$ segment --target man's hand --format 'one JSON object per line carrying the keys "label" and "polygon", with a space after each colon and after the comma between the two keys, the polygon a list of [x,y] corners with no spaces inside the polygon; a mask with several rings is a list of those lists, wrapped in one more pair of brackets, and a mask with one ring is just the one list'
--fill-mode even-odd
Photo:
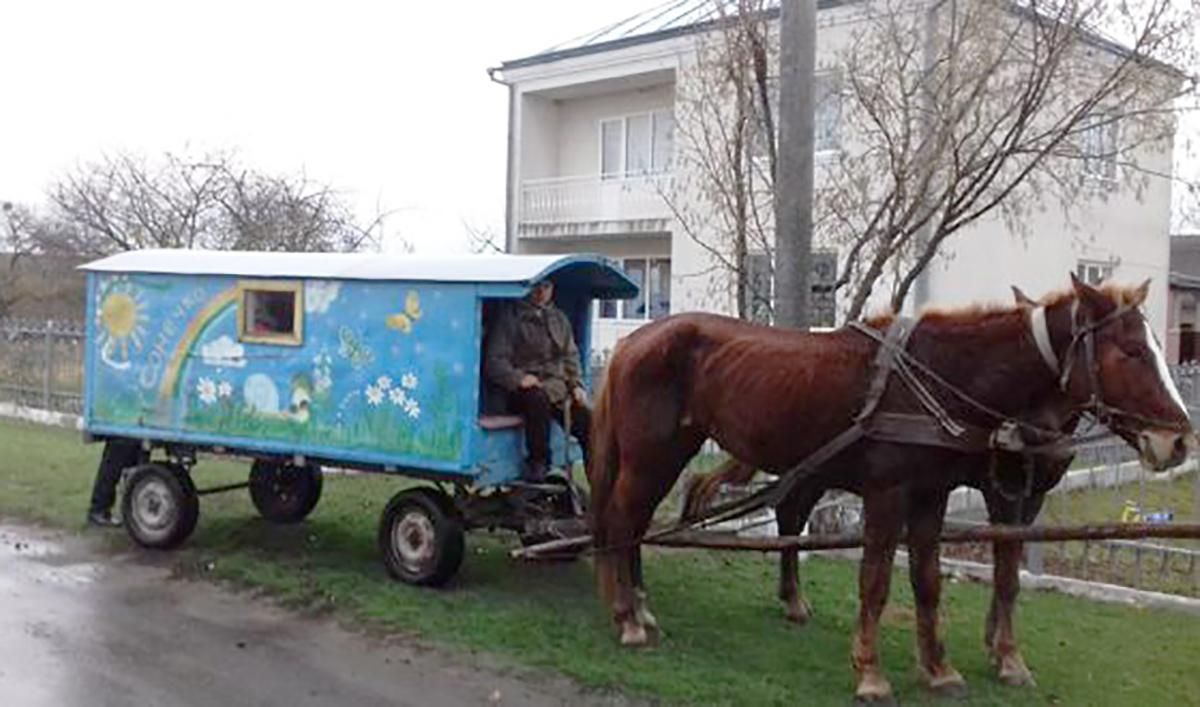
{"label": "man's hand", "polygon": [[587,396],[587,391],[581,387],[575,387],[572,392],[573,398],[578,404],[585,407],[588,405]]}
{"label": "man's hand", "polygon": [[519,388],[525,390],[540,387],[540,381],[534,374],[524,374],[519,383]]}

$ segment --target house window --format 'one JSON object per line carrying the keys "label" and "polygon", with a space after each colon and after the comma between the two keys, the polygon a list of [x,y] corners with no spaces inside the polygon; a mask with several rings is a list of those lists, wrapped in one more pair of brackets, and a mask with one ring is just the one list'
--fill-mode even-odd
{"label": "house window", "polygon": [[1112,277],[1113,267],[1111,263],[1080,261],[1077,265],[1076,273],[1078,278],[1086,284],[1093,286],[1097,286],[1108,280]]}
{"label": "house window", "polygon": [[601,173],[603,178],[614,178],[619,176],[622,170],[622,157],[624,138],[624,122],[621,118],[614,120],[605,120],[601,122]]}
{"label": "house window", "polygon": [[750,321],[768,324],[772,321],[772,290],[773,276],[772,267],[769,254],[763,253],[752,253],[747,255],[746,265],[747,271],[747,278],[745,295],[747,299],[745,310]]}
{"label": "house window", "polygon": [[239,339],[246,342],[297,346],[302,344],[303,311],[302,284],[298,282],[248,281],[239,284],[240,295],[238,302],[238,325]]}
{"label": "house window", "polygon": [[665,172],[669,169],[673,147],[673,117],[670,111],[656,111],[617,118],[607,119],[600,121],[601,165],[601,177],[607,179],[634,176]]}
{"label": "house window", "polygon": [[598,303],[598,318],[640,321],[659,319],[670,314],[670,279],[671,275],[670,258],[628,258],[623,261],[623,268],[627,276],[639,286],[639,292],[636,297],[626,300],[605,300]]}
{"label": "house window", "polygon": [[[836,302],[834,288],[837,264],[836,253],[829,251],[819,251],[812,254],[813,261],[810,275],[809,322],[812,327],[834,327],[836,318]],[[764,253],[752,253],[747,256],[747,286],[746,291],[747,303],[745,310],[749,319],[756,322],[770,324],[773,320],[773,270],[769,254]]]}
{"label": "house window", "polygon": [[1081,133],[1081,148],[1084,160],[1083,170],[1086,177],[1109,181],[1116,179],[1118,142],[1119,131],[1117,117],[1111,113],[1101,112],[1091,116]]}
{"label": "house window", "polygon": [[[842,75],[840,71],[828,71],[815,75],[814,98],[814,152],[836,152],[841,146],[843,96]],[[768,153],[764,120],[756,97],[754,106],[755,118],[750,143],[751,156],[757,159],[764,159]],[[780,125],[779,106],[779,80],[773,77],[768,80],[769,99],[773,115],[773,125],[777,133]],[[774,144],[778,145],[778,134]]]}

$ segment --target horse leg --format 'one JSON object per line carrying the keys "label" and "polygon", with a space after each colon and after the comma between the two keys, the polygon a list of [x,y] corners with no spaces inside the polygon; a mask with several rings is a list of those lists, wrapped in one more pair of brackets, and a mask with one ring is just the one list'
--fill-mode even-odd
{"label": "horse leg", "polygon": [[856,700],[860,702],[893,702],[890,685],[881,669],[877,644],[880,620],[888,597],[894,555],[903,523],[906,497],[901,488],[883,491],[867,492],[864,496],[864,547],[859,576],[860,610],[859,623],[852,647],[852,664],[857,674]]}
{"label": "horse leg", "polygon": [[938,635],[938,608],[940,601],[939,541],[947,499],[947,492],[935,494],[918,494],[909,500],[908,529],[909,563],[910,579],[916,606],[919,666],[922,677],[930,691],[942,696],[960,696],[966,693],[965,679],[945,660],[945,647]]}
{"label": "horse leg", "polygon": [[[784,549],[780,554],[779,598],[784,604],[786,620],[801,625],[807,623],[811,616],[811,607],[801,594],[798,584],[798,559],[799,551],[794,548]],[[806,523],[814,506],[821,496],[821,490],[801,488],[796,490],[781,502],[775,510],[778,532],[780,536],[797,535]]]}
{"label": "horse leg", "polygon": [[615,499],[610,507],[608,529],[605,539],[610,549],[607,560],[613,591],[610,599],[613,621],[619,628],[621,645],[629,647],[643,646],[648,642],[648,636],[637,615],[638,599],[636,594],[635,555],[641,535],[636,532],[636,525],[625,508],[621,499]]}
{"label": "horse leg", "polygon": [[[993,578],[993,595],[985,629],[985,643],[1001,682],[1015,686],[1035,685],[1034,679],[1019,650],[1014,628],[1015,602],[1020,590],[1019,575],[1023,544],[1019,542],[994,542],[993,547],[994,573]],[[1017,523],[1028,525],[1037,516],[1045,496],[1038,494],[1026,499],[1024,504],[1026,512],[1022,518],[1012,503],[989,494],[984,497],[988,502],[989,518],[992,523]]]}
{"label": "horse leg", "polygon": [[661,638],[661,632],[657,619],[649,610],[643,577],[641,548],[639,544],[634,550],[633,561],[633,576],[635,591],[635,611],[636,619],[648,633],[648,637],[655,640]]}

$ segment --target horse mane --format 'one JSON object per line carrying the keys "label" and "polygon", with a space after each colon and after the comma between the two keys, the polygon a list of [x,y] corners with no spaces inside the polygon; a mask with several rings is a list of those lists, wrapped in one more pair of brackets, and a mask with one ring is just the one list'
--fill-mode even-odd
{"label": "horse mane", "polygon": [[[918,317],[920,321],[941,324],[971,324],[998,315],[1010,314],[1022,311],[1025,307],[1019,304],[992,302],[982,302],[950,307],[931,305],[923,308]],[[1139,286],[1122,285],[1110,282],[1103,284],[1096,288],[1116,305],[1121,306],[1136,301],[1139,296]],[[1051,292],[1038,299],[1038,305],[1049,307],[1073,301],[1079,296],[1072,287]],[[889,310],[866,317],[866,323],[872,327],[885,328],[894,320],[895,314]]]}

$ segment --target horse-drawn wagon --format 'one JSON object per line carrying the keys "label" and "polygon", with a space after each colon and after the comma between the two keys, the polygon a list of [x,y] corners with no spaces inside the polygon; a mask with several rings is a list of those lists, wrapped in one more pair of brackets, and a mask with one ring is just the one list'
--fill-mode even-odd
{"label": "horse-drawn wagon", "polygon": [[[123,253],[87,264],[88,308],[84,428],[91,440],[137,441],[152,460],[127,472],[122,503],[124,525],[135,541],[146,547],[170,548],[187,539],[197,523],[200,494],[248,486],[254,505],[268,521],[299,522],[315,508],[322,491],[322,466],[397,474],[430,482],[399,491],[387,505],[380,522],[378,542],[391,574],[413,584],[439,584],[453,575],[462,560],[464,530],[480,527],[513,529],[527,540],[544,536],[549,523],[580,518],[581,493],[568,479],[534,484],[521,481],[524,446],[520,418],[505,414],[503,395],[483,380],[481,351],[495,307],[524,296],[534,283],[547,278],[556,284],[556,304],[570,319],[580,350],[589,350],[592,299],[631,298],[638,289],[613,263],[599,256],[488,256],[428,258],[357,254],[242,253],[151,250]],[[199,452],[232,455],[252,459],[248,483],[198,491],[190,475]],[[552,433],[552,462],[568,466],[580,453],[556,425]],[[584,378],[589,381],[588,357],[583,355]]]}

